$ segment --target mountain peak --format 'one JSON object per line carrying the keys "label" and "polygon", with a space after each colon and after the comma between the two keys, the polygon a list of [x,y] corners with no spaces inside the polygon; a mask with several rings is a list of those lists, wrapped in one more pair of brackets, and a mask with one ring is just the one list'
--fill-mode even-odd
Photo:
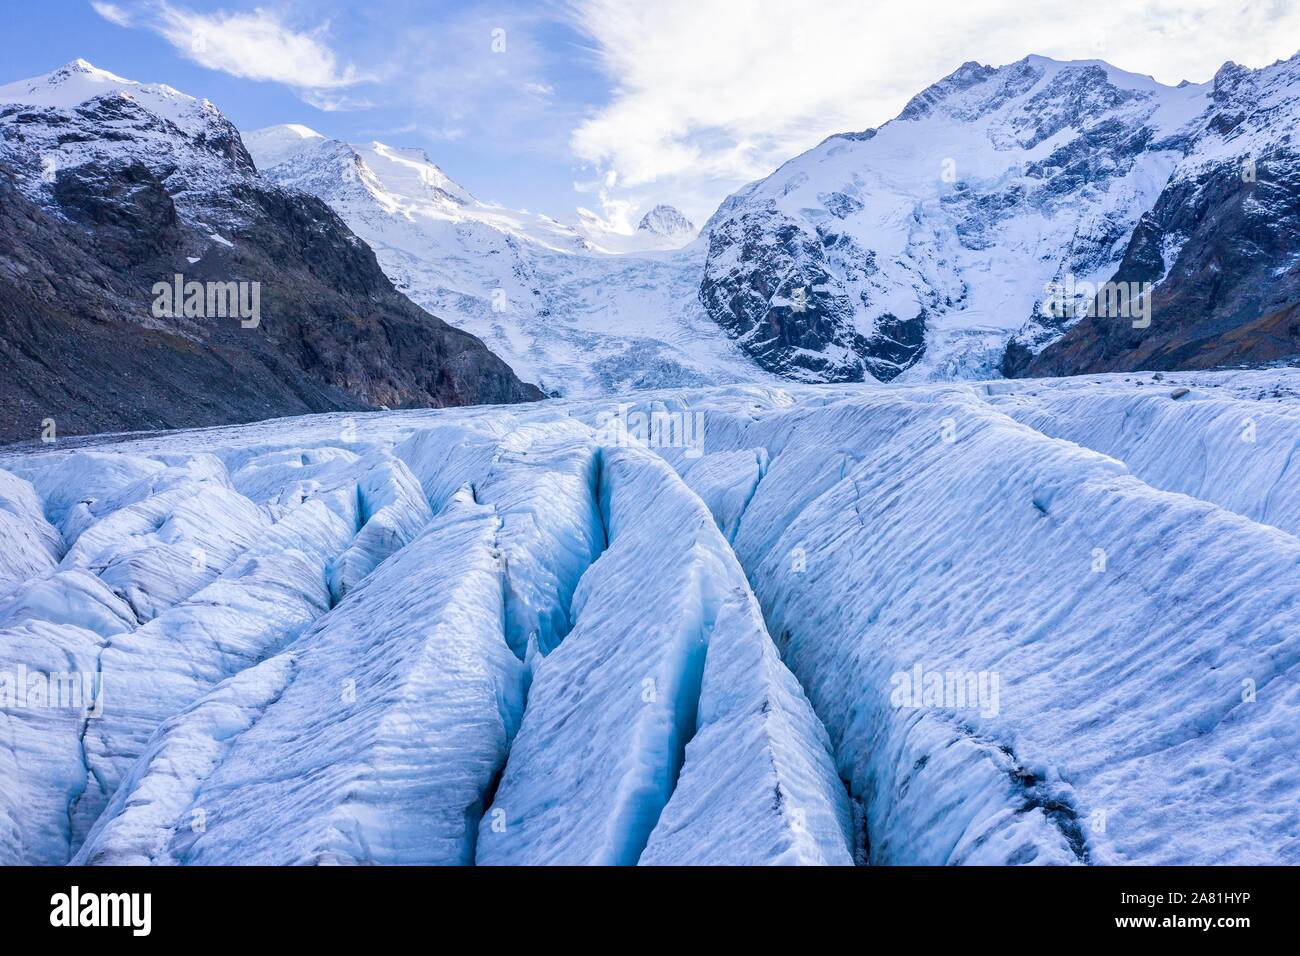
{"label": "mountain peak", "polygon": [[[298,168],[284,169],[270,177],[278,181],[291,180],[300,188],[332,195],[332,190],[349,182],[355,182],[358,175],[364,187],[383,199],[386,206],[433,203],[460,206],[476,202],[473,196],[434,164],[423,149],[391,146],[377,140],[355,144],[329,138],[301,124],[281,124],[246,133],[243,139],[261,171],[265,172],[287,164]],[[305,186],[304,176],[318,181],[312,189]],[[339,171],[342,167],[352,171],[339,180]]]}
{"label": "mountain peak", "polygon": [[264,128],[242,133],[242,139],[260,171],[288,160],[306,148],[327,142],[326,137],[305,125],[297,124],[279,124]]}
{"label": "mountain peak", "polygon": [[106,96],[126,97],[157,117],[172,123],[191,136],[203,132],[212,123],[227,124],[213,104],[181,92],[166,84],[141,82],[125,78],[95,66],[83,58],[77,58],[48,73],[0,86],[0,103],[14,103],[26,106],[73,110],[93,99]]}
{"label": "mountain peak", "polygon": [[131,81],[103,69],[97,67],[83,58],[75,58],[43,77],[52,84],[65,81],[70,78],[78,76],[84,76],[111,83],[126,84]]}
{"label": "mountain peak", "polygon": [[914,96],[908,103],[900,115],[900,119],[913,119],[928,115],[933,105],[951,94],[966,90],[986,80],[998,71],[993,67],[981,64],[975,61],[967,61],[951,73]]}
{"label": "mountain peak", "polygon": [[288,135],[295,135],[302,139],[308,139],[323,138],[322,134],[302,124],[290,123],[275,127],[270,127],[267,129],[279,130]]}
{"label": "mountain peak", "polygon": [[116,89],[141,85],[96,67],[85,59],[77,58],[48,73],[0,86],[0,102],[13,102],[37,106],[71,107],[97,95]]}
{"label": "mountain peak", "polygon": [[696,228],[682,213],[670,204],[656,204],[639,222],[637,231],[645,231],[668,238],[686,238],[695,234]]}

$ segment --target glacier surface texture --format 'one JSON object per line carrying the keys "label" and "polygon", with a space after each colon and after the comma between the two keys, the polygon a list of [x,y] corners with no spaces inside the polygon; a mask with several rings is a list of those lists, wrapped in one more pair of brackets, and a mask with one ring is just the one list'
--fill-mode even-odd
{"label": "glacier surface texture", "polygon": [[1300,864],[1300,371],[1274,370],[931,384],[729,385],[499,407],[320,415],[213,429],[68,440],[0,453],[0,864]]}

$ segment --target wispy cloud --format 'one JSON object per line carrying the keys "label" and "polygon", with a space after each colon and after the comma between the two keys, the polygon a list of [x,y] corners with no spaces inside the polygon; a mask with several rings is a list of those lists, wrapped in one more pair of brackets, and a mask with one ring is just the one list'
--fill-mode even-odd
{"label": "wispy cloud", "polygon": [[401,28],[370,39],[365,49],[387,106],[405,109],[436,140],[466,139],[492,151],[495,156],[544,156],[547,162],[569,164],[568,134],[581,116],[580,108],[557,90],[555,77],[564,73],[555,63],[569,53],[549,46],[546,32],[555,22],[528,2],[495,2],[485,7],[456,3],[436,17],[421,14],[422,4],[396,0],[394,17]]}
{"label": "wispy cloud", "polygon": [[198,11],[171,0],[90,0],[94,10],[106,20],[120,26],[153,31],[191,62],[244,79],[281,83],[293,88],[305,103],[321,111],[402,110],[420,118],[420,133],[440,142],[470,137],[517,152],[547,151],[555,162],[568,160],[567,136],[578,115],[570,104],[560,102],[546,69],[552,56],[539,36],[555,19],[534,10],[527,0],[496,0],[487,8],[457,2],[431,3],[427,0],[386,0],[381,9],[329,0],[284,0],[275,10],[242,6],[251,0],[227,0],[222,9]]}
{"label": "wispy cloud", "polygon": [[465,136],[465,130],[457,127],[431,125],[422,123],[409,123],[378,129],[367,129],[364,134],[373,138],[382,136],[391,141],[395,138],[417,136],[424,139],[441,142],[451,142],[462,140]]}
{"label": "wispy cloud", "polygon": [[[342,64],[327,42],[328,24],[306,29],[296,29],[262,8],[247,12],[197,12],[161,1],[126,6],[95,0],[91,5],[100,16],[118,25],[150,29],[166,39],[181,55],[200,65],[246,79],[282,83],[303,91],[326,91],[350,87],[369,78],[352,66]],[[321,98],[341,109],[344,98]]]}
{"label": "wispy cloud", "polygon": [[92,0],[91,5],[95,12],[108,21],[118,26],[129,27],[133,25],[128,11],[118,5],[98,0]]}

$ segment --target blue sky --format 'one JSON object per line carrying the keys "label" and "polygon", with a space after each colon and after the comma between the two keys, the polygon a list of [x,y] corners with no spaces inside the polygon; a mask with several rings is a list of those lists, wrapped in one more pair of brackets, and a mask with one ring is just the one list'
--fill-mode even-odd
{"label": "blue sky", "polygon": [[896,114],[910,96],[968,59],[1001,65],[1033,52],[1065,59],[1100,58],[1166,82],[1207,80],[1225,59],[1257,67],[1300,50],[1300,0],[1072,0],[913,0],[906,4],[860,0],[473,0],[259,0],[45,0],[6,5],[0,83],[40,74],[78,57],[131,79],[164,83],[213,101],[243,130],[296,121],[336,138],[422,147],[452,177],[481,198],[571,219],[580,205],[627,229],[654,202],[673,202],[700,224],[726,194],[835,132],[878,125]]}
{"label": "blue sky", "polygon": [[[491,16],[462,2],[315,2],[307,4],[174,3],[170,9],[212,16],[261,10],[288,32],[306,34],[335,56],[334,86],[294,85],[290,69],[278,80],[235,75],[232,69],[254,74],[258,65],[212,57],[193,49],[193,29],[178,39],[161,34],[156,4],[121,2],[111,4],[133,25],[123,27],[98,14],[87,0],[47,0],[6,6],[3,82],[43,73],[78,56],[119,75],[146,82],[164,82],[190,94],[210,99],[242,130],[278,123],[298,122],[340,139],[422,146],[451,175],[482,198],[530,208],[569,210],[581,201],[573,182],[582,175],[568,147],[569,132],[581,121],[586,104],[598,104],[609,89],[583,39],[561,17],[537,15],[524,4],[493,3]],[[505,29],[505,53],[492,53],[493,29]],[[308,62],[296,67],[304,81],[321,82]],[[347,83],[349,66],[358,80]]]}

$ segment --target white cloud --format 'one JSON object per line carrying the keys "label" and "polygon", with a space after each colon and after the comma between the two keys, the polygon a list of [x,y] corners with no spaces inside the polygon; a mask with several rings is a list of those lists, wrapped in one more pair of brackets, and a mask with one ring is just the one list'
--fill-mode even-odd
{"label": "white cloud", "polygon": [[249,13],[228,13],[201,14],[162,4],[160,9],[161,19],[157,29],[178,51],[194,62],[244,78],[278,82],[304,89],[327,89],[352,85],[362,79],[352,67],[340,67],[334,53],[323,41],[324,28],[308,33],[296,32],[279,21],[274,15],[260,9]]}
{"label": "white cloud", "polygon": [[130,15],[128,11],[117,5],[99,0],[92,0],[91,6],[102,18],[118,26],[125,27],[132,26]]}
{"label": "white cloud", "polygon": [[609,102],[572,132],[574,155],[601,173],[614,172],[623,195],[676,202],[693,218],[708,216],[724,193],[763,174],[832,133],[877,126],[898,113],[908,98],[970,59],[1001,66],[1033,52],[1066,60],[1099,58],[1168,83],[1207,80],[1226,59],[1256,67],[1293,54],[1300,39],[1300,3],[1241,0],[1047,0],[1029,5],[1019,0],[911,0],[905,4],[844,0],[660,0],[653,4],[630,4],[616,0],[572,0],[573,23],[592,39],[598,61],[615,88]]}
{"label": "white cloud", "polygon": [[334,88],[310,89],[299,89],[299,95],[303,101],[323,112],[338,112],[368,109],[374,106],[374,102],[370,97],[356,95]]}
{"label": "white cloud", "polygon": [[389,137],[408,137],[414,135],[437,141],[451,142],[460,140],[465,137],[465,130],[458,127],[443,125],[432,125],[424,123],[410,123],[371,132],[366,135],[381,135]]}
{"label": "white cloud", "polygon": [[610,171],[603,179],[587,182],[574,182],[574,190],[581,194],[594,194],[600,203],[603,214],[598,214],[585,207],[577,207],[580,220],[584,220],[602,230],[620,234],[631,234],[638,219],[636,215],[641,205],[637,200],[615,195],[612,190],[616,183],[616,175]]}
{"label": "white cloud", "polygon": [[[163,2],[149,3],[131,10],[100,0],[94,0],[91,5],[101,17],[122,26],[144,26],[161,35],[183,56],[200,65],[248,79],[283,83],[301,90],[324,91],[350,86],[366,79],[351,66],[343,66],[325,40],[325,26],[304,32],[292,28],[268,11],[199,13]],[[344,99],[316,94],[330,108],[343,108]],[[360,101],[349,104],[354,109]]]}

